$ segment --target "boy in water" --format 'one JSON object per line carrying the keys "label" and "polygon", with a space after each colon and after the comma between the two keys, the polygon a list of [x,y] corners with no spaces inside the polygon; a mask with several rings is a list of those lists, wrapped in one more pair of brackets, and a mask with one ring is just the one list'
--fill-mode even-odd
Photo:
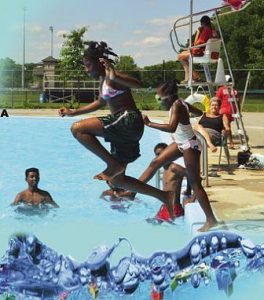
{"label": "boy in water", "polygon": [[[174,212],[174,217],[181,217],[184,213],[183,209],[180,203],[180,198],[182,181],[184,176],[187,176],[185,168],[174,162],[163,165],[164,170],[163,175],[163,190],[168,191],[174,191],[176,192],[175,196],[173,214]],[[162,205],[160,209],[154,218],[161,221],[168,221],[170,218],[168,211],[165,205]],[[154,152],[157,157],[169,146],[164,143],[158,143],[154,148]]]}
{"label": "boy in water", "polygon": [[28,184],[28,188],[25,190],[18,193],[12,205],[17,205],[20,203],[29,204],[27,205],[37,206],[41,204],[49,204],[53,206],[54,207],[59,207],[54,201],[51,196],[48,192],[40,189],[38,187],[39,179],[40,181],[39,170],[36,168],[30,168],[25,170],[25,180]]}

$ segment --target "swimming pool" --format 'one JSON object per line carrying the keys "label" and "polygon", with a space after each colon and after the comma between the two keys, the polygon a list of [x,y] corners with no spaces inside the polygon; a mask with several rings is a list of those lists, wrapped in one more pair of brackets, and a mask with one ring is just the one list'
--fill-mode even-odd
{"label": "swimming pool", "polygon": [[[179,233],[183,230],[182,220],[178,220],[178,226],[152,226],[145,221],[146,218],[153,217],[160,206],[160,202],[152,198],[140,195],[138,201],[134,203],[130,202],[123,204],[124,209],[100,199],[100,194],[109,187],[103,182],[93,180],[93,176],[105,168],[105,164],[87,151],[71,136],[70,127],[74,119],[66,118],[11,118],[1,118],[1,166],[0,175],[1,213],[0,217],[1,227],[1,244],[6,245],[9,236],[18,230],[33,233],[60,252],[70,254],[78,259],[85,259],[90,249],[98,244],[114,242],[120,236],[127,236],[143,254],[149,254],[156,249],[171,249],[185,244],[189,237]],[[38,216],[26,217],[13,212],[13,208],[7,206],[13,201],[18,192],[26,188],[26,183],[24,179],[24,170],[30,167],[37,167],[40,171],[40,180],[39,187],[50,192],[54,199],[61,208],[50,211],[45,217]],[[134,163],[129,165],[127,174],[137,177],[142,172],[154,155],[153,148],[159,141],[159,133],[147,128],[141,143],[141,157]],[[149,243],[142,243],[145,237],[149,237]],[[155,185],[155,179],[150,183]],[[170,237],[177,236],[177,240]]]}
{"label": "swimming pool", "polygon": [[[5,252],[10,235],[21,232],[32,233],[45,244],[59,253],[66,255],[70,255],[79,261],[84,261],[95,246],[102,245],[113,245],[121,237],[126,237],[142,256],[147,257],[158,250],[169,251],[174,251],[183,247],[190,241],[191,237],[184,227],[183,218],[179,218],[174,225],[164,224],[156,226],[147,223],[146,219],[155,215],[160,205],[159,201],[146,196],[138,195],[137,201],[115,205],[100,199],[100,195],[107,187],[105,183],[93,180],[92,177],[104,169],[105,165],[93,155],[84,149],[71,135],[70,128],[74,118],[39,118],[11,117],[0,119],[1,132],[0,159],[1,164],[0,175],[0,235],[1,255]],[[40,180],[39,187],[50,192],[60,208],[51,210],[45,215],[39,215],[27,216],[14,212],[14,208],[9,206],[18,192],[26,188],[26,184],[24,180],[24,170],[30,167],[36,167],[40,169]],[[141,157],[135,162],[129,166],[127,174],[137,177],[149,163],[153,156],[153,148],[160,140],[158,131],[146,128],[141,144]],[[256,243],[262,243],[263,232],[251,231],[242,224],[233,224],[234,231],[253,238]],[[244,299],[245,283],[242,279],[238,284],[239,288],[230,299]],[[215,293],[215,286],[212,285],[208,288],[199,289],[199,299],[205,299],[211,293]],[[181,300],[188,294],[187,299],[195,295],[196,290],[185,286],[181,292]],[[251,289],[256,282],[261,285],[261,278],[258,274],[250,285],[245,286]],[[120,247],[119,252],[119,258],[127,254],[127,247]],[[215,299],[223,299],[223,294],[215,295]],[[149,299],[143,292],[142,299]],[[138,292],[134,299],[140,299]],[[154,179],[149,183],[154,185]],[[105,299],[111,299],[107,295]],[[244,226],[242,231],[240,226]],[[166,299],[170,299],[169,294]]]}

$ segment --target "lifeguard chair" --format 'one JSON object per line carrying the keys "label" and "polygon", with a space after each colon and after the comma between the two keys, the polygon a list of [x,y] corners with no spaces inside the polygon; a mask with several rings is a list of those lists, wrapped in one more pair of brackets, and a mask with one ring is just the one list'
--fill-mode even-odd
{"label": "lifeguard chair", "polygon": [[[219,20],[219,15],[229,14],[235,12],[233,9],[234,8],[240,11],[246,8],[251,2],[251,0],[241,0],[239,6],[234,7],[231,0],[225,0],[225,5],[198,12],[193,13],[193,4],[194,0],[190,0],[190,14],[176,20],[170,32],[170,39],[174,50],[178,55],[179,53],[175,45],[175,41],[178,46],[184,50],[189,50],[191,54],[191,49],[199,47],[205,47],[204,56],[194,56],[190,55],[189,62],[189,72],[190,76],[187,84],[182,85],[191,90],[191,96],[194,92],[194,88],[198,86],[203,86],[208,88],[208,91],[211,97],[215,95],[215,88],[221,85],[228,85],[231,91],[231,96],[235,83],[233,74],[223,36]],[[195,46],[192,46],[193,28],[193,24],[198,23],[199,19],[196,18],[211,12],[213,14],[219,35],[219,38],[212,38],[207,41],[207,43]],[[230,96],[230,102],[234,103],[237,109],[232,113],[238,130],[237,131],[240,138],[241,148],[244,152],[249,150],[248,140],[236,99]],[[202,82],[194,82],[192,79],[193,64],[202,64],[205,74],[206,81]],[[177,31],[180,27],[184,27],[189,25],[189,47],[183,46],[179,40]],[[228,69],[228,71],[233,81],[228,84],[225,79],[225,72],[222,59],[220,57],[220,48],[223,47],[223,51],[225,56]],[[210,64],[217,64],[217,68],[215,80],[213,82],[210,70]],[[220,72],[222,76],[218,76]],[[224,13],[223,8],[225,8]]]}
{"label": "lifeguard chair", "polygon": [[[202,56],[190,56],[190,65],[197,64],[201,64],[203,67],[206,79],[208,83],[212,82],[211,74],[209,65],[217,63],[220,56],[220,52],[221,44],[222,43],[221,39],[211,38],[205,44],[201,44],[198,46],[193,46],[196,48],[200,48],[205,46],[204,55]],[[190,76],[191,77],[192,76],[192,72],[191,71]]]}

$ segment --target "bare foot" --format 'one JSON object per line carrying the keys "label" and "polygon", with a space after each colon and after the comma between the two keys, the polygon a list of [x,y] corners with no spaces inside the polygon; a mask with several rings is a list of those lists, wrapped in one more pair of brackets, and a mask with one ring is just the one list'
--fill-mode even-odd
{"label": "bare foot", "polygon": [[211,221],[206,221],[206,223],[199,229],[197,230],[200,232],[204,232],[209,230],[209,229],[218,225],[218,222],[215,220]]}
{"label": "bare foot", "polygon": [[131,200],[135,200],[134,199],[136,195],[136,193],[131,191],[121,191],[116,193],[118,197],[123,198],[127,198]]}
{"label": "bare foot", "polygon": [[229,149],[235,149],[235,148],[234,144],[230,144],[229,147]]}
{"label": "bare foot", "polygon": [[184,206],[190,203],[194,203],[195,201],[195,196],[190,196],[192,197],[185,198],[183,201],[183,206]]}
{"label": "bare foot", "polygon": [[212,144],[210,145],[208,145],[208,146],[212,153],[218,152],[217,151],[217,147],[216,147]]}
{"label": "bare foot", "polygon": [[110,166],[109,166],[102,172],[98,174],[93,177],[94,179],[103,180],[107,181],[125,171],[125,167],[117,163],[117,164]]}
{"label": "bare foot", "polygon": [[173,209],[174,206],[175,192],[166,192],[167,194],[167,199],[166,199],[163,201],[166,206],[169,213],[171,219],[173,220],[175,219]]}

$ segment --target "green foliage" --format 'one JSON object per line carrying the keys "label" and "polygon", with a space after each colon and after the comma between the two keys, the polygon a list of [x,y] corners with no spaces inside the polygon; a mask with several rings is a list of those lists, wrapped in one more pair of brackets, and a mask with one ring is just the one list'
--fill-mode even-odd
{"label": "green foliage", "polygon": [[17,64],[11,59],[7,57],[8,58],[2,59],[0,59],[0,87],[21,87],[21,65]]}
{"label": "green foliage", "polygon": [[[256,1],[252,1],[251,5],[243,11],[220,17],[220,22],[227,50],[232,68],[237,68],[241,69],[246,68],[250,68],[254,69],[263,68],[264,38],[263,32],[264,24],[264,0],[260,0]],[[252,75],[250,88],[263,88],[264,80],[264,72],[254,72]],[[240,72],[236,74],[235,78],[237,83],[237,88],[243,88],[245,81],[245,73]]]}
{"label": "green foliage", "polygon": [[[165,62],[164,60],[163,64],[160,64],[149,66],[144,67],[144,72],[142,72],[141,77],[142,82],[144,87],[155,87],[159,85],[161,83],[167,80],[177,78],[182,76],[177,73],[180,72],[181,74],[181,66],[175,61],[171,61]],[[180,77],[179,80],[181,80]]]}
{"label": "green foliage", "polygon": [[131,76],[140,80],[140,74],[138,66],[135,64],[134,60],[131,56],[127,55],[128,56],[120,56],[120,57],[115,59],[115,67],[116,69],[124,72],[128,75]]}
{"label": "green foliage", "polygon": [[[0,59],[0,87],[9,88],[21,88],[22,72],[22,66],[21,64],[17,64],[11,59],[7,57],[8,58],[2,59]],[[36,64],[30,63],[26,64],[25,65],[25,86],[28,87],[33,81],[33,77],[32,72],[35,65]]]}
{"label": "green foliage", "polygon": [[134,60],[131,56],[127,55],[128,56],[120,56],[120,57],[115,59],[115,65],[117,70],[130,71],[134,71],[138,69],[137,65],[135,64]]}
{"label": "green foliage", "polygon": [[84,35],[87,30],[86,26],[76,30],[72,30],[69,34],[64,34],[63,37],[65,39],[60,53],[60,59],[58,67],[65,71],[64,76],[65,76],[64,80],[75,78],[82,78],[84,75],[83,57],[85,46],[89,41],[84,39]]}

